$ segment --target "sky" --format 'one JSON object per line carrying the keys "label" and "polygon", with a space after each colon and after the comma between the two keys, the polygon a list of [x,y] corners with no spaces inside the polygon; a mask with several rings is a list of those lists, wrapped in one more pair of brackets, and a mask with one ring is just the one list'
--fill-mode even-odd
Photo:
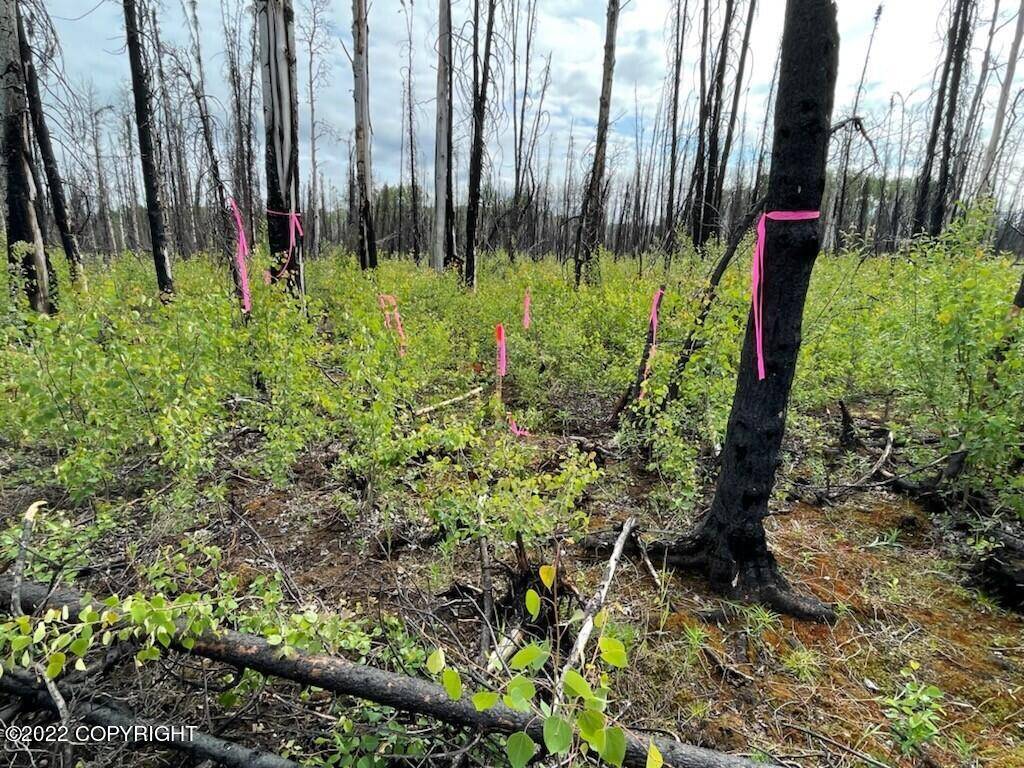
{"label": "sky", "polygon": [[[563,168],[572,125],[577,153],[593,139],[601,77],[605,6],[598,0],[539,0],[536,57],[551,56],[551,81],[545,104],[548,128],[538,151],[543,160],[550,149],[555,169]],[[947,0],[886,0],[875,38],[859,113],[882,112],[895,92],[912,104],[927,100],[948,17]],[[667,51],[672,0],[628,0],[621,10],[612,106],[611,158],[621,161],[631,153],[638,110],[649,130],[657,110],[668,65]],[[92,81],[101,102],[124,99],[130,74],[124,49],[123,10],[118,0],[45,0],[62,44],[64,69],[76,85]],[[405,8],[401,0],[372,0],[369,11],[370,94],[375,182],[398,182],[402,131],[401,100],[406,38]],[[331,3],[328,60],[330,80],[317,95],[317,113],[330,132],[317,146],[322,172],[341,187],[347,170],[347,142],[353,128],[352,73],[344,46],[351,48],[351,5],[344,0]],[[434,143],[436,3],[411,2],[417,135],[422,173],[431,173]],[[781,38],[785,0],[759,0],[748,63],[746,103],[750,133],[759,132]],[[878,5],[872,0],[838,0],[840,62],[834,121],[850,113]],[[221,29],[221,0],[198,0],[208,90],[220,114],[227,95]],[[187,38],[180,0],[157,0],[164,42],[183,45]],[[492,166],[503,180],[509,176],[511,128],[500,118],[487,146]],[[300,161],[306,168],[309,125],[305,102],[305,68],[300,44],[300,120],[303,137]],[[972,65],[977,68],[992,12],[990,2],[981,2]],[[685,61],[682,94],[692,86],[697,43],[696,25]],[[996,37],[994,56],[1004,62],[1013,25],[1005,22]],[[468,16],[469,0],[453,0],[456,26]],[[456,115],[456,137],[468,135],[468,119]],[[1010,19],[1017,3],[1003,3],[1002,17]],[[307,0],[294,0],[297,18],[304,14]],[[495,29],[505,39],[506,25],[500,16]],[[233,7],[239,0],[223,0]]]}

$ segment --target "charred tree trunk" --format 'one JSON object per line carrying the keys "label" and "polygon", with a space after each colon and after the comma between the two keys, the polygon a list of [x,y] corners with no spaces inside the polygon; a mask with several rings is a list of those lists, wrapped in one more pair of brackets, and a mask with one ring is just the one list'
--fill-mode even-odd
{"label": "charred tree trunk", "polygon": [[29,113],[26,101],[18,29],[18,12],[15,0],[1,0],[0,5],[0,62],[3,68],[0,80],[3,102],[3,154],[6,171],[6,246],[12,286],[22,281],[30,306],[37,312],[49,314],[56,310],[51,289],[51,276],[35,208],[36,188],[32,178],[29,136]]}
{"label": "charred tree trunk", "polygon": [[480,191],[483,162],[484,127],[487,107],[487,94],[490,76],[491,55],[496,7],[496,0],[488,0],[486,25],[484,36],[482,63],[479,57],[479,0],[474,0],[473,49],[473,101],[472,105],[473,121],[472,138],[470,150],[466,216],[465,270],[464,275],[465,283],[472,289],[476,284],[476,241],[480,203]]}
{"label": "charred tree trunk", "polygon": [[285,280],[290,291],[295,295],[304,294],[303,243],[300,220],[301,214],[299,176],[296,61],[293,0],[258,0],[257,15],[261,58],[267,189],[267,221],[269,250],[278,262],[271,272],[271,281]]}
{"label": "charred tree trunk", "polygon": [[[763,290],[766,378],[759,381],[755,363],[754,313],[750,314],[742,349],[736,389],[721,459],[721,469],[712,506],[692,536],[678,542],[672,558],[678,563],[704,567],[714,588],[739,599],[759,601],[791,614],[819,618],[829,617],[830,611],[814,601],[793,595],[767,545],[763,524],[778,466],[787,409],[800,344],[803,309],[813,266],[820,248],[820,221],[768,222]],[[838,39],[835,4],[830,0],[787,0],[771,165],[766,208],[777,211],[819,210],[824,189],[828,144],[838,60]]]}
{"label": "charred tree trunk", "polygon": [[75,234],[71,227],[63,184],[43,108],[35,63],[18,4],[17,17],[21,60],[24,72],[28,104],[35,138],[38,145],[49,192],[54,218],[69,267],[70,276],[73,284],[84,285],[81,254]]}
{"label": "charred tree trunk", "polygon": [[603,72],[593,163],[582,202],[581,220],[576,235],[574,273],[575,284],[578,288],[585,273],[593,278],[595,253],[599,246],[604,208],[604,183],[608,128],[610,116],[610,106],[615,60],[615,45],[620,4],[619,0],[609,0],[606,15],[606,35],[604,47]]}
{"label": "charred tree trunk", "polygon": [[958,25],[958,12],[962,0],[958,0],[951,17],[951,23],[947,43],[947,50],[943,65],[938,88],[935,95],[935,105],[915,195],[911,229],[912,235],[924,231],[931,189],[931,177],[946,100],[946,95],[952,61],[952,56]]}
{"label": "charred tree trunk", "polygon": [[153,132],[153,116],[149,78],[143,62],[139,32],[139,17],[135,0],[123,0],[126,31],[126,40],[130,61],[135,112],[139,141],[139,147],[153,256],[158,286],[161,296],[169,296],[174,290],[166,242],[164,214]]}
{"label": "charred tree trunk", "polygon": [[368,27],[366,12],[366,0],[353,0],[352,8],[353,12],[352,30],[354,47],[352,59],[354,83],[356,161],[356,183],[358,198],[358,256],[361,269],[376,269],[378,261],[372,204],[372,172],[369,103],[368,63],[367,59]]}
{"label": "charred tree trunk", "polygon": [[959,18],[956,37],[952,55],[953,59],[949,86],[948,105],[946,111],[939,171],[935,194],[931,204],[928,232],[933,236],[938,236],[945,221],[947,205],[947,197],[954,150],[953,143],[957,112],[964,62],[972,33],[971,20],[973,4],[972,0],[960,0],[958,8]]}

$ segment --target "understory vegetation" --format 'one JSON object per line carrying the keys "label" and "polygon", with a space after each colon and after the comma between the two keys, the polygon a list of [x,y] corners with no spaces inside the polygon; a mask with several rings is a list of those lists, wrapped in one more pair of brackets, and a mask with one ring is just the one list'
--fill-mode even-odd
{"label": "understory vegetation", "polygon": [[[428,722],[367,701],[332,701],[316,689],[277,684],[256,672],[190,662],[181,650],[209,629],[228,628],[261,636],[282,652],[319,651],[440,682],[454,700],[466,695],[484,712],[499,702],[544,720],[544,748],[557,755],[593,751],[607,763],[622,764],[627,728],[641,716],[667,733],[768,761],[793,757],[810,745],[844,764],[1022,765],[1022,623],[964,581],[956,562],[992,547],[987,531],[1001,519],[1024,519],[1024,344],[1006,315],[1021,267],[988,247],[989,218],[979,210],[961,218],[939,238],[917,240],[904,252],[882,258],[856,249],[818,260],[808,301],[775,510],[790,513],[770,526],[774,548],[793,580],[838,607],[836,627],[803,627],[762,608],[724,605],[718,623],[701,617],[716,604],[658,562],[630,566],[598,616],[591,651],[561,679],[559,674],[602,566],[571,546],[642,509],[647,530],[685,530],[706,506],[726,425],[750,300],[746,258],[728,269],[674,402],[665,401],[678,350],[693,325],[715,252],[638,262],[602,257],[600,281],[574,290],[571,265],[499,254],[482,262],[477,290],[408,262],[387,261],[368,273],[339,251],[307,265],[307,294],[300,304],[279,286],[254,285],[252,316],[242,319],[224,265],[199,257],[177,265],[175,298],[163,304],[152,296],[150,266],[129,254],[88,275],[88,290],[64,289],[56,316],[32,313],[5,289],[0,344],[0,480],[3,559],[10,564],[27,550],[26,580],[73,585],[93,595],[88,611],[13,617],[0,627],[4,669],[43,669],[50,679],[83,672],[109,649],[127,642],[139,665],[115,673],[142,701],[201,699],[198,717],[230,732],[261,708],[259,742],[307,766],[381,766],[456,753],[478,763],[524,765],[542,746],[524,732],[497,738]],[[894,474],[919,479],[962,450],[966,467],[941,492],[954,501],[938,516],[887,492],[869,471],[885,445]],[[612,431],[613,405],[637,374],[653,293],[665,285],[658,336],[641,398]],[[496,560],[493,625],[480,649],[480,541]],[[508,373],[496,387],[495,329],[500,322],[507,337]],[[843,449],[840,430],[855,430],[874,452]],[[40,499],[30,540],[26,544],[24,510]],[[395,297],[400,321],[382,311],[381,295]],[[275,700],[293,703],[296,711],[269,713]],[[651,745],[647,765],[661,765],[661,754]],[[257,253],[256,275],[270,262]],[[830,717],[807,719],[820,706]]]}

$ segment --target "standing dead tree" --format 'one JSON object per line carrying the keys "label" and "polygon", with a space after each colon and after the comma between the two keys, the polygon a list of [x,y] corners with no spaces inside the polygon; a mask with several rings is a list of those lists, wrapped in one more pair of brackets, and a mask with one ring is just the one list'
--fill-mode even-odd
{"label": "standing dead tree", "polygon": [[275,282],[284,279],[291,293],[298,295],[305,293],[299,176],[297,84],[293,0],[258,0],[256,7],[262,76],[267,202],[266,208],[269,249],[278,262],[271,271],[271,280]]}
{"label": "standing dead tree", "polygon": [[358,257],[361,269],[375,269],[377,265],[377,247],[372,206],[373,194],[371,146],[371,132],[369,108],[368,27],[366,0],[352,0],[352,22],[353,50],[351,58],[354,83],[353,93],[355,113],[355,144],[358,233]]}
{"label": "standing dead tree", "polygon": [[1004,139],[1004,128],[1009,100],[1012,90],[1017,61],[1020,55],[1021,42],[1024,37],[1024,0],[1022,0],[1017,16],[1014,36],[1009,53],[989,141],[984,156],[980,176],[980,191],[982,195],[991,194],[994,187],[993,178],[993,171],[1000,148]]}
{"label": "standing dead tree", "polygon": [[130,60],[136,123],[139,141],[139,147],[152,250],[158,287],[163,298],[173,294],[174,289],[167,246],[162,198],[153,129],[153,114],[149,76],[143,60],[139,27],[139,15],[135,0],[123,0],[127,46]]}
{"label": "standing dead tree", "polygon": [[487,95],[491,72],[491,61],[497,0],[487,0],[482,60],[480,54],[480,0],[473,0],[472,63],[473,80],[472,85],[472,135],[470,149],[466,215],[466,232],[464,278],[466,284],[471,288],[475,287],[477,274],[476,255],[476,241],[479,218],[484,149],[484,130],[487,111]]}
{"label": "standing dead tree", "polygon": [[84,285],[85,277],[82,268],[82,260],[76,235],[71,226],[61,174],[55,155],[52,140],[43,107],[34,55],[21,8],[20,2],[17,7],[18,32],[20,48],[20,55],[25,78],[26,94],[34,135],[44,170],[53,214],[69,269],[72,284]]}
{"label": "standing dead tree", "polygon": [[309,119],[310,173],[306,210],[308,215],[305,230],[305,251],[313,259],[320,252],[322,223],[317,203],[319,195],[319,171],[317,155],[317,144],[320,137],[320,128],[316,115],[316,96],[319,89],[326,84],[329,78],[329,69],[325,55],[327,51],[326,17],[330,11],[330,3],[326,0],[310,0],[305,16],[299,23],[300,37],[306,48],[307,82],[307,100]]}
{"label": "standing dead tree", "polygon": [[[774,483],[785,426],[785,416],[800,346],[803,309],[814,263],[820,249],[820,221],[812,220],[767,222],[765,234],[765,276],[758,299],[764,306],[763,351],[760,344],[761,311],[756,303],[750,313],[741,353],[737,384],[721,458],[721,467],[711,508],[694,532],[663,548],[668,564],[704,569],[714,589],[736,598],[761,602],[786,613],[813,618],[830,618],[831,612],[817,601],[795,595],[780,572],[766,541],[763,523]],[[833,0],[788,0],[783,35],[773,148],[766,206],[768,211],[803,212],[819,210],[825,183],[828,145],[838,61],[838,34]],[[759,378],[758,363],[764,363],[765,378]]]}
{"label": "standing dead tree", "polygon": [[13,286],[21,279],[30,305],[34,311],[50,314],[56,309],[51,283],[53,279],[47,260],[35,206],[37,189],[32,176],[29,136],[29,112],[26,99],[17,21],[18,10],[15,0],[3,0],[0,4],[0,64],[3,68],[0,80],[3,102],[3,154],[6,171],[6,234],[7,258]]}
{"label": "standing dead tree", "polygon": [[455,259],[454,238],[454,214],[452,184],[452,37],[451,0],[439,0],[438,46],[438,59],[436,89],[435,175],[434,184],[434,215],[432,265],[436,271],[440,272]]}
{"label": "standing dead tree", "polygon": [[574,282],[578,289],[585,272],[592,279],[595,269],[595,256],[599,243],[604,213],[604,183],[611,96],[615,62],[615,48],[620,4],[619,0],[609,0],[606,15],[606,33],[603,58],[603,70],[597,127],[592,166],[584,194],[580,222],[577,228],[574,255]]}

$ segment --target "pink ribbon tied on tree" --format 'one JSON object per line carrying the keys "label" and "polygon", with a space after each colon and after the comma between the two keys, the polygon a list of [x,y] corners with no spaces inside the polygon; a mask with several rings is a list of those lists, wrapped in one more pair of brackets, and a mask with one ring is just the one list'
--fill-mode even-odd
{"label": "pink ribbon tied on tree", "polygon": [[758,221],[751,271],[752,295],[751,299],[754,328],[756,368],[759,380],[764,380],[766,376],[764,349],[763,314],[763,285],[765,273],[766,225],[767,220],[782,221],[802,221],[819,219],[820,211],[770,211],[762,214]]}
{"label": "pink ribbon tied on tree", "polygon": [[[651,338],[651,344],[648,355],[643,376],[643,381],[646,382],[652,367],[652,362],[657,346],[657,334],[659,323],[659,311],[661,300],[665,293],[664,288],[659,287],[652,296],[652,301],[649,319],[649,327]],[[645,395],[645,391],[641,389],[638,399],[643,399]]]}
{"label": "pink ribbon tied on tree", "polygon": [[495,335],[497,350],[497,375],[502,378],[506,376],[507,370],[507,355],[505,329],[502,323],[498,323],[495,328]]}
{"label": "pink ribbon tied on tree", "polygon": [[233,216],[237,238],[235,258],[237,274],[239,283],[238,287],[241,297],[243,312],[248,314],[251,310],[251,294],[248,277],[246,260],[250,253],[250,249],[247,239],[240,210],[234,198],[229,198],[228,202]]}
{"label": "pink ribbon tied on tree", "polygon": [[385,328],[394,330],[399,339],[399,352],[400,356],[404,356],[406,352],[406,336],[398,308],[397,299],[392,295],[378,294],[378,302],[380,307],[384,314]]}
{"label": "pink ribbon tied on tree", "polygon": [[532,301],[531,293],[529,288],[527,288],[523,298],[523,313],[522,324],[524,329],[529,329],[532,323],[531,309]]}
{"label": "pink ribbon tied on tree", "polygon": [[[297,236],[304,237],[304,232],[301,223],[301,214],[293,210],[285,212],[267,209],[268,215],[287,216],[289,220],[289,244],[286,259],[278,271],[278,275],[284,274],[289,269],[293,255],[297,242]],[[267,270],[264,274],[264,280],[268,285],[271,281],[271,273]]]}

